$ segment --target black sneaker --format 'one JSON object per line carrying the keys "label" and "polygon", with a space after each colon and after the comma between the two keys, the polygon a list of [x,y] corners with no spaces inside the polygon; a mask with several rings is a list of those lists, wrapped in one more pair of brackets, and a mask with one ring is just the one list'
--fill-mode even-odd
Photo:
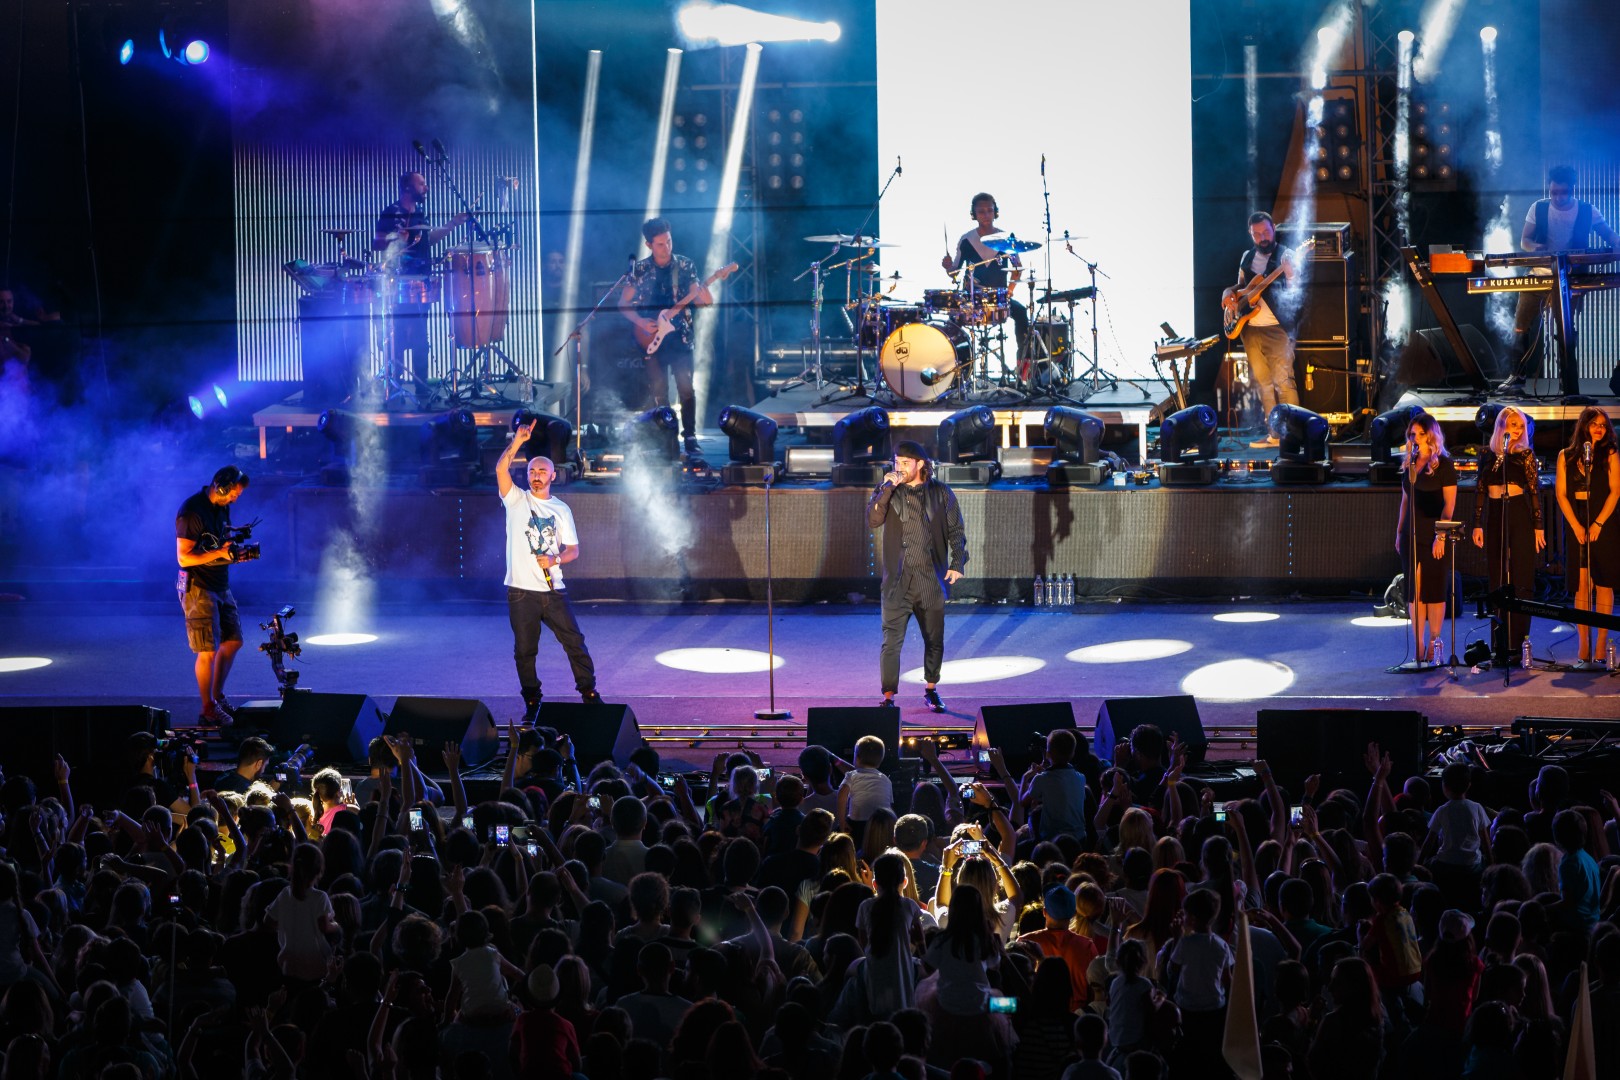
{"label": "black sneaker", "polygon": [[684,452],[690,455],[697,455],[701,453],[701,449],[698,439],[692,436],[687,436],[684,440]]}
{"label": "black sneaker", "polygon": [[879,703],[881,707],[888,708],[897,708],[896,702],[892,696],[885,695]]}
{"label": "black sneaker", "polygon": [[581,692],[581,701],[586,704],[601,704],[603,700],[601,696],[595,689]]}
{"label": "black sneaker", "polygon": [[543,697],[537,697],[532,700],[526,700],[522,721],[526,725],[532,725],[537,722],[542,703]]}
{"label": "black sneaker", "polygon": [[222,728],[233,724],[233,717],[218,708],[216,703],[216,706],[200,713],[197,722],[198,726],[206,728]]}
{"label": "black sneaker", "polygon": [[215,707],[218,711],[222,712],[233,720],[237,718],[238,712],[238,707],[225,698],[221,697],[215,700]]}
{"label": "black sneaker", "polygon": [[925,703],[929,710],[936,713],[943,713],[945,708],[936,688],[926,688],[923,695]]}

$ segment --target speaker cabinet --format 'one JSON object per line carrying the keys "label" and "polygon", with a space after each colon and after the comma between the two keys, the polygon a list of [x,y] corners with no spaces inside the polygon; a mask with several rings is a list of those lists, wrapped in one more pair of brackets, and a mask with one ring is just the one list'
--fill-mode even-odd
{"label": "speaker cabinet", "polygon": [[1360,386],[1348,347],[1297,346],[1295,352],[1296,384],[1302,406],[1320,414],[1351,412],[1359,406]]}
{"label": "speaker cabinet", "polygon": [[317,763],[365,762],[370,742],[383,732],[384,718],[382,712],[370,696],[362,694],[322,693],[300,691],[288,695],[279,709],[265,715],[266,737],[280,750],[290,751],[302,742],[313,746]]}
{"label": "speaker cabinet", "polygon": [[847,707],[811,707],[807,710],[805,738],[807,745],[821,745],[847,761],[853,761],[855,741],[864,736],[873,735],[883,740],[885,751],[883,769],[888,772],[898,766],[899,758],[899,708],[879,706],[851,706]]}
{"label": "speaker cabinet", "polygon": [[560,735],[568,735],[572,740],[578,765],[582,776],[598,763],[609,760],[621,766],[628,762],[630,754],[645,744],[633,709],[626,704],[563,702],[542,701],[536,727],[550,727]]}
{"label": "speaker cabinet", "polygon": [[70,783],[77,802],[109,807],[116,806],[119,794],[132,769],[124,744],[130,735],[140,732],[159,734],[170,725],[170,714],[165,710],[133,705],[5,707],[0,712],[6,743],[4,761],[8,774],[29,776],[41,798],[55,794],[54,758],[59,754],[71,765]]}
{"label": "speaker cabinet", "polygon": [[1278,782],[1297,796],[1307,775],[1322,774],[1322,793],[1344,786],[1362,794],[1371,780],[1362,762],[1368,744],[1375,742],[1392,757],[1391,787],[1398,788],[1408,777],[1421,773],[1427,746],[1427,723],[1424,715],[1418,711],[1317,708],[1262,709],[1257,712],[1257,754],[1267,762]]}
{"label": "speaker cabinet", "polygon": [[1140,725],[1151,724],[1159,728],[1167,740],[1173,733],[1187,746],[1189,764],[1201,764],[1207,753],[1208,741],[1202,726],[1195,699],[1190,695],[1161,696],[1105,699],[1098,712],[1094,737],[1094,752],[1106,766],[1113,765],[1115,748],[1118,743],[1128,741],[1131,732]]}
{"label": "speaker cabinet", "polygon": [[[1351,346],[1355,341],[1359,305],[1356,300],[1356,271],[1353,253],[1335,258],[1314,258],[1302,261],[1299,265],[1309,273],[1295,334],[1296,343],[1303,345]],[[1280,280],[1273,288],[1281,288]]]}
{"label": "speaker cabinet", "polygon": [[1044,754],[1045,736],[1060,728],[1075,729],[1072,701],[981,706],[977,721],[974,742],[975,747],[994,747],[1001,749],[1010,773],[1019,777],[1032,762]]}
{"label": "speaker cabinet", "polygon": [[384,725],[384,734],[393,735],[408,731],[419,748],[418,755],[431,762],[436,760],[436,751],[448,741],[460,744],[463,761],[470,767],[486,764],[498,754],[498,734],[489,709],[480,700],[430,697],[402,697],[397,700]]}

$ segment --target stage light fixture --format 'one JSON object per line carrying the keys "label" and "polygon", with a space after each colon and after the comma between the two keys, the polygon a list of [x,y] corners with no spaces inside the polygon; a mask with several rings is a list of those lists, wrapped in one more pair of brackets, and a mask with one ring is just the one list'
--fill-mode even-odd
{"label": "stage light fixture", "polygon": [[565,484],[579,475],[581,468],[574,445],[574,426],[568,419],[556,415],[530,410],[517,410],[512,419],[512,431],[532,421],[536,424],[522,453],[527,461],[542,455],[552,461],[556,474],[555,483]]}
{"label": "stage light fixture", "polygon": [[690,45],[738,45],[754,42],[818,41],[835,42],[841,38],[841,26],[835,21],[816,22],[761,12],[734,4],[717,4],[701,0],[683,4],[677,13],[677,25]]}
{"label": "stage light fixture", "polygon": [[765,484],[773,480],[778,465],[774,454],[778,423],[770,417],[737,405],[728,405],[719,413],[718,424],[721,431],[727,437],[729,462],[721,472],[724,483],[743,485]]}
{"label": "stage light fixture", "polygon": [[133,39],[125,39],[119,47],[118,56],[119,65],[128,65],[134,57],[135,49],[135,44]]}
{"label": "stage light fixture", "polygon": [[1271,479],[1276,484],[1325,484],[1331,479],[1331,469],[1327,463],[1330,426],[1324,417],[1301,406],[1279,402],[1268,415],[1268,428],[1279,441],[1276,463],[1271,469]]}
{"label": "stage light fixture", "polygon": [[1481,28],[1480,33],[1480,37],[1483,44],[1493,44],[1497,41],[1498,32],[1496,28],[1490,25]]}
{"label": "stage light fixture", "polygon": [[1398,39],[1401,44],[1410,45],[1415,41],[1415,33],[1409,29],[1403,29],[1397,35]]}
{"label": "stage light fixture", "polygon": [[625,424],[622,434],[626,445],[627,459],[632,455],[643,462],[674,464],[679,458],[679,421],[672,407],[665,405],[649,409],[633,417]]}
{"label": "stage light fixture", "polygon": [[181,55],[184,63],[191,65],[199,65],[205,63],[210,55],[210,49],[206,41],[199,39],[194,39],[186,44]]}
{"label": "stage light fixture", "polygon": [[228,397],[224,389],[219,384],[212,384],[212,392],[214,397],[222,408],[228,408]]}
{"label": "stage light fixture", "polygon": [[1408,173],[1413,190],[1438,191],[1456,190],[1457,178],[1453,151],[1455,138],[1449,103],[1414,99],[1411,106]]}
{"label": "stage light fixture", "polygon": [[1045,474],[1049,487],[1093,486],[1103,483],[1112,472],[1111,466],[1102,460],[1100,445],[1105,426],[1101,419],[1080,409],[1064,406],[1052,406],[1043,419],[1044,440],[1053,447],[1054,458],[1048,466]]}
{"label": "stage light fixture", "polygon": [[940,480],[954,486],[986,486],[1001,476],[1001,467],[997,457],[997,430],[993,411],[988,406],[980,404],[957,411],[940,422],[935,442],[935,471]]}
{"label": "stage light fixture", "polygon": [[880,482],[892,459],[892,436],[888,412],[880,406],[870,406],[847,415],[835,424],[833,432],[834,458],[831,477],[834,486],[873,486]]}
{"label": "stage light fixture", "polygon": [[1165,486],[1204,486],[1215,483],[1218,478],[1219,423],[1214,409],[1207,405],[1195,405],[1178,411],[1163,419],[1160,426],[1160,482]]}
{"label": "stage light fixture", "polygon": [[470,409],[459,408],[424,423],[420,435],[419,451],[422,467],[420,477],[423,484],[431,486],[447,484],[470,485],[478,473],[480,463],[476,420]]}
{"label": "stage light fixture", "polygon": [[1396,458],[1394,448],[1404,444],[1413,419],[1420,415],[1428,415],[1420,404],[1411,404],[1390,410],[1375,417],[1369,425],[1370,463],[1368,477],[1370,484],[1391,484],[1400,482],[1400,463]]}
{"label": "stage light fixture", "polygon": [[199,397],[195,395],[188,395],[187,402],[189,410],[196,419],[202,419],[204,414],[204,407],[203,403]]}
{"label": "stage light fixture", "polygon": [[1475,415],[1474,422],[1483,439],[1488,441],[1494,433],[1495,424],[1499,413],[1508,406],[1499,402],[1486,402],[1480,406]]}

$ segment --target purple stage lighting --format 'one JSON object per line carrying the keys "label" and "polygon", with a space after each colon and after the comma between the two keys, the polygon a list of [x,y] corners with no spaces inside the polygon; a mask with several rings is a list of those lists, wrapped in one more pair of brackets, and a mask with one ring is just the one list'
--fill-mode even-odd
{"label": "purple stage lighting", "polygon": [[192,65],[200,65],[208,60],[210,53],[209,45],[203,39],[194,39],[185,46],[182,54],[185,63]]}

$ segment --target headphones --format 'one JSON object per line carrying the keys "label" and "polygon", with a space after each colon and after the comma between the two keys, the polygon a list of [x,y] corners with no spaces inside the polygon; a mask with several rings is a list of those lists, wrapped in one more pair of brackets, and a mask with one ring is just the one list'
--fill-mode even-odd
{"label": "headphones", "polygon": [[970,218],[975,218],[976,207],[981,203],[985,201],[991,202],[994,217],[999,218],[999,206],[992,194],[982,192],[975,195],[971,201],[970,206]]}
{"label": "headphones", "polygon": [[229,493],[234,488],[247,486],[249,481],[248,475],[233,464],[222,468],[215,473],[211,485],[214,492],[222,496]]}

